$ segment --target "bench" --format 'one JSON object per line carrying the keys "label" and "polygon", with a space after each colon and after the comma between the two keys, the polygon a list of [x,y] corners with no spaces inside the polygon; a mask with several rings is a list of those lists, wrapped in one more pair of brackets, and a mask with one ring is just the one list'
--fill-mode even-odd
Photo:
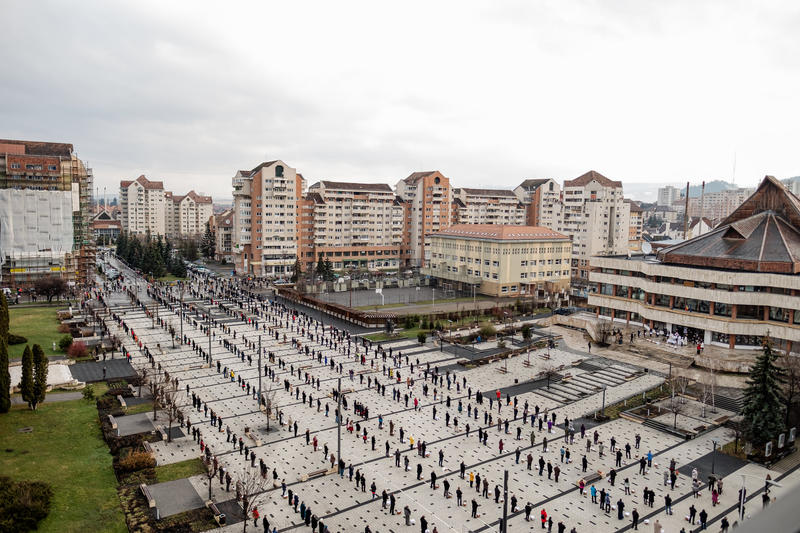
{"label": "bench", "polygon": [[156,507],[156,503],[149,490],[149,489],[145,483],[140,484],[140,489],[146,500],[147,500],[148,506],[151,509]]}
{"label": "bench", "polygon": [[602,479],[602,475],[598,472],[594,472],[577,480],[574,483],[575,486],[579,486],[581,479],[584,481],[586,487],[589,487],[593,483],[597,481]]}
{"label": "bench", "polygon": [[143,441],[143,447],[145,451],[149,453],[153,453],[153,449],[151,445],[148,441]]}
{"label": "bench", "polygon": [[168,440],[168,436],[166,431],[163,425],[159,425],[156,429],[159,433],[161,436],[163,441],[167,441]]}
{"label": "bench", "polygon": [[245,433],[246,436],[253,441],[256,445],[256,446],[260,446],[263,444],[262,443],[261,439],[255,436],[254,435],[249,429],[250,428],[246,428]]}
{"label": "bench", "polygon": [[133,396],[137,396],[137,389],[132,385],[134,384],[128,384],[128,387],[131,392]]}
{"label": "bench", "polygon": [[563,375],[562,380],[563,381],[565,381],[571,379],[572,377],[571,373],[567,373]]}
{"label": "bench", "polygon": [[301,476],[300,481],[304,482],[310,479],[323,476],[327,474],[329,470],[327,468],[323,468],[306,473]]}
{"label": "bench", "polygon": [[117,435],[118,436],[119,436],[119,432],[117,423],[113,415],[108,415],[108,419],[112,429],[116,431]]}
{"label": "bench", "polygon": [[508,371],[506,367],[497,367],[497,371],[503,374],[506,374]]}
{"label": "bench", "polygon": [[305,365],[303,365],[299,367],[299,370],[305,370],[313,368],[313,365],[309,364]]}
{"label": "bench", "polygon": [[127,405],[124,399],[121,395],[117,395],[116,397],[120,404],[123,410],[127,410]]}

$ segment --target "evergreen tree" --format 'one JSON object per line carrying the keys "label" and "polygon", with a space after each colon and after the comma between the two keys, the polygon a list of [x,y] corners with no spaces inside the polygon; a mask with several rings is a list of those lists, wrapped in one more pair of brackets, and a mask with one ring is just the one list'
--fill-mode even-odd
{"label": "evergreen tree", "polygon": [[8,335],[9,323],[8,304],[4,293],[0,290],[0,413],[5,413],[9,411],[11,406],[10,393],[11,380],[9,369],[8,344]]}
{"label": "evergreen tree", "polygon": [[22,357],[22,372],[20,386],[22,397],[22,399],[28,403],[29,407],[33,408],[33,404],[35,397],[33,373],[33,356],[29,345],[26,345]]}
{"label": "evergreen tree", "polygon": [[118,257],[125,257],[127,253],[127,249],[128,239],[126,232],[121,232],[117,239],[116,248],[116,253]]}
{"label": "evergreen tree", "polygon": [[316,264],[316,275],[326,280],[325,273],[326,273],[325,268],[325,263],[322,252],[319,252]]}
{"label": "evergreen tree", "polygon": [[324,267],[325,277],[325,281],[332,281],[335,279],[334,275],[334,271],[332,263],[329,258],[326,258]]}
{"label": "evergreen tree", "polygon": [[207,258],[213,258],[215,254],[215,248],[216,244],[215,240],[215,235],[212,231],[209,222],[206,222],[205,227],[205,232],[202,240],[200,249],[203,256]]}
{"label": "evergreen tree", "polygon": [[33,409],[35,409],[37,404],[44,402],[46,394],[48,370],[48,360],[42,348],[39,344],[33,344],[33,350],[34,378],[34,394]]}
{"label": "evergreen tree", "polygon": [[785,370],[774,364],[778,356],[772,351],[770,342],[767,338],[764,343],[763,351],[751,368],[743,398],[743,406],[742,413],[744,428],[744,435],[756,448],[761,447],[767,442],[777,437],[783,429],[783,410],[785,405],[782,389],[782,384],[785,379]]}
{"label": "evergreen tree", "polygon": [[300,261],[299,256],[296,260],[293,270],[293,273],[291,277],[291,282],[296,284],[302,274],[302,265]]}

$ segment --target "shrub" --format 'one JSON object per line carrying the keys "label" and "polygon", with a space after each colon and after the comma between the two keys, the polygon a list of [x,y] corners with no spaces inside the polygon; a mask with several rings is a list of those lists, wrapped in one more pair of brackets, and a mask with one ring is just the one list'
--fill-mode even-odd
{"label": "shrub", "polygon": [[148,468],[153,468],[157,465],[155,459],[150,453],[143,451],[133,451],[121,456],[118,462],[117,467],[118,472],[123,473],[132,472]]}
{"label": "shrub", "polygon": [[88,400],[86,401],[91,401],[95,400],[95,396],[94,387],[91,385],[87,385],[82,391],[83,399]]}
{"label": "shrub", "polygon": [[496,328],[490,323],[486,323],[480,327],[479,333],[483,340],[485,340],[496,335],[497,333]]}
{"label": "shrub", "polygon": [[420,344],[424,344],[426,341],[426,334],[422,332],[421,332],[417,334],[417,339],[419,343]]}
{"label": "shrub", "polygon": [[507,347],[506,341],[502,340],[497,343],[498,348],[499,348],[503,349]]}
{"label": "shrub", "polygon": [[49,484],[37,481],[31,482],[27,481],[15,482],[6,477],[0,477],[0,531],[7,532],[25,532],[38,529],[37,523],[46,517],[49,511],[50,503],[53,493]]}
{"label": "shrub", "polygon": [[85,343],[80,341],[73,341],[70,345],[67,351],[68,356],[75,359],[85,357],[89,354]]}
{"label": "shrub", "polygon": [[8,344],[10,345],[14,345],[26,343],[28,341],[25,337],[9,333],[8,336]]}
{"label": "shrub", "polygon": [[73,339],[71,335],[67,334],[63,336],[58,342],[58,346],[62,351],[66,352],[73,343]]}
{"label": "shrub", "polygon": [[71,332],[71,330],[69,326],[65,324],[60,324],[57,329],[59,333],[66,334]]}

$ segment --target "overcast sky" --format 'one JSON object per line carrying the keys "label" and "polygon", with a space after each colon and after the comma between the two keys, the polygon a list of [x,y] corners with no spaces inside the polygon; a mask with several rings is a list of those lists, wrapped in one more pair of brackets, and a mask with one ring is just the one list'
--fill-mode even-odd
{"label": "overcast sky", "polygon": [[457,186],[514,188],[524,178],[571,179],[592,168],[624,183],[675,183],[733,177],[742,185],[753,185],[767,173],[783,178],[800,174],[800,1],[779,2],[606,0],[406,2],[231,2],[97,1],[62,2],[3,0],[2,5],[0,108],[0,137],[69,142],[94,169],[97,187],[117,192],[120,180],[144,174],[180,194],[190,189],[230,198],[230,179],[237,169],[248,169],[267,159],[281,159],[304,174],[311,184],[320,179],[388,182],[392,185],[413,171],[439,169]]}

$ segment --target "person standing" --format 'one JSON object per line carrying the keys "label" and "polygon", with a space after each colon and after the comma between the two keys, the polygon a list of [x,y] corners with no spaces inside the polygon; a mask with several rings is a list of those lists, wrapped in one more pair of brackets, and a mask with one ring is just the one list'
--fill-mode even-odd
{"label": "person standing", "polygon": [[634,508],[631,514],[632,518],[632,525],[634,530],[638,530],[638,526],[639,516],[638,509]]}

